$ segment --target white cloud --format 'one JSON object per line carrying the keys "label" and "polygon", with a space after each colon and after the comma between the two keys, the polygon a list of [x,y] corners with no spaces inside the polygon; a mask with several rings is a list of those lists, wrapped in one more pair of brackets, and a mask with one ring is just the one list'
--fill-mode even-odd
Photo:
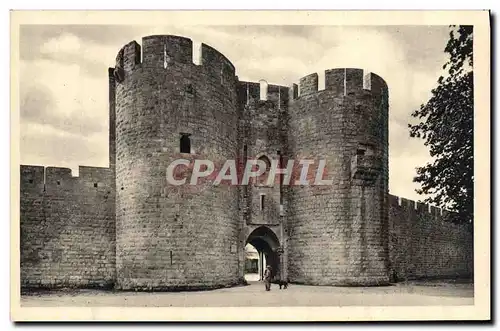
{"label": "white cloud", "polygon": [[414,190],[420,188],[420,184],[413,183],[413,179],[416,175],[416,167],[423,166],[430,160],[425,155],[425,153],[415,153],[413,151],[396,156],[390,157],[389,162],[389,188],[390,194],[417,201],[425,199],[425,196],[419,195]]}
{"label": "white cloud", "polygon": [[107,66],[112,65],[118,51],[121,46],[117,44],[116,46],[112,45],[105,46],[88,40],[83,41],[78,37],[69,33],[63,33],[62,35],[50,39],[40,47],[40,53],[49,57],[57,61],[69,57],[75,58],[78,57],[88,62],[101,64]]}
{"label": "white cloud", "polygon": [[70,115],[76,112],[88,112],[88,116],[92,117],[107,118],[107,103],[108,87],[107,72],[105,72],[99,77],[92,76],[83,70],[80,64],[70,64],[60,63],[54,60],[37,60],[28,62],[21,62],[21,74],[23,87],[42,85],[50,91],[55,99],[55,108],[51,111],[63,115]]}
{"label": "white cloud", "polygon": [[41,53],[45,54],[62,53],[66,53],[75,54],[81,51],[81,43],[80,39],[76,36],[68,33],[64,33],[58,37],[50,39],[41,46],[40,51]]}

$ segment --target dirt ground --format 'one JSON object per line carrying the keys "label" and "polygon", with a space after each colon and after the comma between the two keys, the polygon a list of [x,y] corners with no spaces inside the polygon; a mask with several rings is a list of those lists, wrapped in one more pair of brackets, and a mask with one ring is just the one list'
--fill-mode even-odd
{"label": "dirt ground", "polygon": [[393,306],[436,305],[474,305],[474,293],[473,284],[465,283],[437,281],[433,282],[413,282],[399,283],[391,286],[377,287],[327,287],[296,285],[292,284],[285,290],[280,290],[278,285],[273,284],[270,292],[265,292],[263,283],[253,280],[249,285],[208,291],[186,292],[129,292],[86,290],[66,290],[33,292],[21,296],[21,306],[26,307],[52,307],[57,306],[70,307],[225,307],[306,306]]}

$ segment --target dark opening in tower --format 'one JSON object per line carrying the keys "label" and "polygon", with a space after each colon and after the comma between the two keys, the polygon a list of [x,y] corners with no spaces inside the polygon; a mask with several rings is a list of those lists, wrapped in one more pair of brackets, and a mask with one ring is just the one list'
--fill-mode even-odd
{"label": "dark opening in tower", "polygon": [[271,267],[272,280],[284,277],[280,270],[280,255],[279,251],[280,243],[278,238],[272,230],[265,226],[261,226],[254,230],[248,237],[246,241],[245,252],[245,262],[244,269],[246,281],[255,281],[262,280],[267,265]]}
{"label": "dark opening in tower", "polygon": [[271,167],[271,163],[268,157],[264,155],[257,160],[264,162],[260,165],[263,166],[264,166],[264,170],[262,174],[257,178],[257,185],[266,186],[268,183],[268,179]]}
{"label": "dark opening in tower", "polygon": [[191,153],[191,144],[189,136],[191,134],[181,133],[180,144],[180,153]]}

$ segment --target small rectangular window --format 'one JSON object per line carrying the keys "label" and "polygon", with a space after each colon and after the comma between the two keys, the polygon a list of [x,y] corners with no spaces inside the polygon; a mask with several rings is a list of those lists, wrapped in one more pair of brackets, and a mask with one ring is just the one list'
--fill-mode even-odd
{"label": "small rectangular window", "polygon": [[374,146],[370,144],[362,143],[361,142],[358,146],[357,151],[357,155],[363,155],[370,156],[374,155]]}
{"label": "small rectangular window", "polygon": [[263,194],[261,195],[260,196],[260,210],[263,211],[265,206],[265,195]]}
{"label": "small rectangular window", "polygon": [[98,187],[98,183],[94,183],[94,187],[97,188]]}
{"label": "small rectangular window", "polygon": [[191,153],[191,143],[190,141],[189,134],[181,133],[180,144],[180,153]]}
{"label": "small rectangular window", "polygon": [[163,51],[164,59],[164,68],[166,69],[168,66],[168,57],[166,48],[166,44],[164,44],[164,53]]}

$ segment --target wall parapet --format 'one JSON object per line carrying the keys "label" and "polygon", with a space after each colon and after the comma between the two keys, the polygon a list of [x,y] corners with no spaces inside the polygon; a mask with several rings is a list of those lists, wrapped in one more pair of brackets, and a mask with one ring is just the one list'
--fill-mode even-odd
{"label": "wall parapet", "polygon": [[21,187],[26,186],[29,184],[34,185],[32,186],[43,185],[45,182],[45,169],[43,166],[25,165],[20,165],[20,179]]}
{"label": "wall parapet", "polygon": [[437,207],[392,195],[389,195],[389,252],[391,264],[391,273],[393,281],[397,281],[424,278],[469,278],[473,275],[474,253],[474,236],[468,224],[457,224],[446,220],[447,211],[443,211]]}
{"label": "wall parapet", "polygon": [[[118,52],[115,69],[120,68],[124,71],[125,76],[134,70],[139,67],[158,68],[168,69],[169,66],[176,63],[197,65],[197,67],[204,68],[212,74],[229,79],[235,77],[235,68],[231,61],[224,55],[214,48],[202,42],[200,50],[195,49],[193,41],[189,38],[173,35],[150,35],[142,38],[142,46],[134,40],[127,44]],[[199,65],[193,61],[193,55],[200,51],[200,57],[201,61]]]}
{"label": "wall parapet", "polygon": [[[389,194],[389,207],[394,209],[403,211],[408,214],[409,214],[411,219],[418,219],[418,216],[423,216],[430,217],[435,221],[441,223],[445,221],[447,215],[453,212],[435,206],[400,197],[395,195]],[[463,227],[463,225],[461,225],[449,222],[445,222],[448,223],[454,225],[458,228]]]}
{"label": "wall parapet", "polygon": [[[369,93],[380,96],[384,95],[388,95],[388,88],[386,82],[378,75],[362,69],[354,68],[336,68],[332,69],[328,69],[320,73],[324,78],[325,86],[324,91],[331,91],[340,96],[345,96],[363,93]],[[312,73],[299,79],[299,90],[296,97],[292,98],[293,99],[320,92],[318,83],[319,81],[319,77],[318,73]]]}
{"label": "wall parapet", "polygon": [[47,186],[54,188],[60,186],[66,189],[75,185],[91,182],[95,184],[101,183],[101,185],[111,185],[113,172],[110,168],[102,167],[79,166],[79,176],[74,176],[70,168],[49,166],[31,165],[20,165],[20,188],[22,191],[27,190],[39,189],[41,192]]}
{"label": "wall parapet", "polygon": [[[240,103],[240,104],[244,105],[249,103],[252,101],[261,100],[261,82],[239,81],[237,83],[237,87]],[[289,99],[290,87],[286,86],[279,85],[273,84],[267,84],[266,86],[265,97],[263,101],[270,101],[274,103],[279,103],[285,106]],[[265,82],[264,80],[261,81]]]}

